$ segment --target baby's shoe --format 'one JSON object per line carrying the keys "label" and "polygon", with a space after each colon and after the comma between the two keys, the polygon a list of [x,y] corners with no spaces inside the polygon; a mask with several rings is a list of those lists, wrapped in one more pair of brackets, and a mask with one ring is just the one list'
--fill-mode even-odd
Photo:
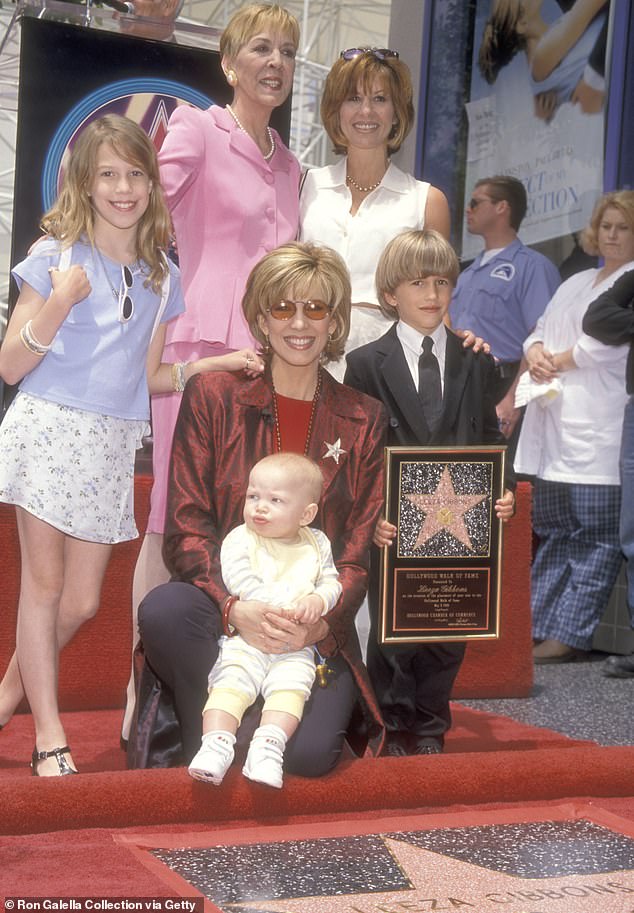
{"label": "baby's shoe", "polygon": [[190,776],[198,780],[216,785],[220,785],[234,758],[235,735],[229,732],[216,730],[203,735],[201,747],[193,759],[188,769]]}
{"label": "baby's shoe", "polygon": [[281,788],[283,783],[283,754],[287,738],[283,730],[274,724],[266,724],[255,730],[242,772],[248,778],[254,781],[277,788]]}

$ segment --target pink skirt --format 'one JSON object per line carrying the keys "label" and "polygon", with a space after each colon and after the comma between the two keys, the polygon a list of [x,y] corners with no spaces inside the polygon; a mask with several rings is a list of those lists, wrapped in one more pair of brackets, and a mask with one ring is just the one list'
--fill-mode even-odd
{"label": "pink skirt", "polygon": [[[174,430],[182,398],[180,393],[154,395],[152,399],[153,474],[154,479],[151,495],[151,502],[147,528],[147,532],[163,534],[165,527],[166,508],[169,467]],[[166,345],[163,354],[163,361],[168,363],[193,361],[203,357],[224,355],[233,350],[201,341],[195,342],[177,342]]]}

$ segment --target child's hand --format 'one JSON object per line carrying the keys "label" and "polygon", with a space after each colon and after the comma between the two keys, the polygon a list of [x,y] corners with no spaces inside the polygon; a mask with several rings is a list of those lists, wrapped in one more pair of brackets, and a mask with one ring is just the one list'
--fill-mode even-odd
{"label": "child's hand", "polygon": [[92,291],[86,272],[82,266],[75,264],[63,272],[54,267],[49,270],[52,286],[56,296],[70,308],[87,297]]}
{"label": "child's hand", "polygon": [[496,500],[495,505],[495,511],[497,518],[505,522],[506,522],[515,515],[515,500],[514,491],[506,489],[502,498]]}
{"label": "child's hand", "polygon": [[216,370],[221,370],[234,371],[243,370],[251,377],[261,374],[264,370],[264,363],[260,356],[252,349],[243,349],[220,356],[216,359],[219,364]]}
{"label": "child's hand", "polygon": [[324,608],[324,601],[316,594],[311,594],[297,601],[294,605],[293,617],[296,622],[307,624],[313,624],[322,616]]}
{"label": "child's hand", "polygon": [[391,545],[397,531],[396,527],[383,518],[380,518],[377,523],[373,537],[373,543],[378,547],[383,547]]}

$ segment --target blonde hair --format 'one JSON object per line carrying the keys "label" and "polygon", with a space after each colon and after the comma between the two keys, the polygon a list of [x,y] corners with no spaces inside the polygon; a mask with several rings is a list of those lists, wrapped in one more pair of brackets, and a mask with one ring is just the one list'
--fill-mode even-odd
{"label": "blonde hair", "polygon": [[225,57],[229,60],[233,60],[244,45],[255,35],[263,29],[268,29],[272,32],[288,36],[297,50],[299,44],[300,30],[298,21],[292,14],[278,4],[253,3],[241,8],[232,16],[220,37],[219,46],[221,58]]}
{"label": "blonde hair", "polygon": [[596,203],[588,225],[581,234],[580,243],[585,252],[592,255],[599,255],[598,236],[599,227],[607,209],[611,207],[618,209],[634,233],[634,190],[622,190],[607,193],[601,196]]}
{"label": "blonde hair", "polygon": [[517,30],[518,23],[523,14],[522,4],[516,0],[494,0],[491,14],[485,26],[478,56],[478,66],[483,77],[489,84],[493,84],[496,80],[500,70],[509,63],[519,51],[526,50],[527,44],[526,37]]}
{"label": "blonde hair", "polygon": [[142,170],[151,182],[148,207],[137,224],[136,245],[136,256],[150,267],[149,284],[158,292],[169,269],[162,253],[169,243],[171,221],[161,186],[156,151],[152,142],[140,126],[128,118],[111,113],[94,121],[83,129],[72,150],[57,200],[41,220],[41,229],[48,235],[62,242],[64,247],[70,247],[84,235],[94,247],[94,225],[95,215],[90,196],[90,189],[96,176],[99,148],[108,143],[119,157]]}
{"label": "blonde hair", "polygon": [[425,278],[431,275],[445,277],[455,286],[459,272],[459,261],[452,247],[439,232],[432,230],[410,230],[397,235],[385,248],[379,260],[375,276],[376,291],[382,313],[389,318],[396,320],[399,313],[386,301],[385,294],[393,295],[402,282]]}
{"label": "blonde hair", "polygon": [[289,485],[294,487],[300,485],[306,487],[309,498],[309,503],[319,503],[323,488],[323,476],[321,470],[315,461],[303,455],[291,452],[279,452],[267,456],[259,460],[252,468],[277,469],[281,470],[287,478]]}
{"label": "blonde hair", "polygon": [[388,151],[393,154],[399,149],[409,132],[414,121],[413,92],[410,71],[406,64],[397,58],[387,58],[380,60],[368,52],[349,60],[339,58],[333,65],[325,81],[321,104],[321,116],[322,122],[337,154],[345,154],[348,142],[341,129],[340,118],[340,110],[343,102],[357,91],[357,87],[360,83],[366,92],[370,90],[372,82],[377,79],[385,83],[392,100],[396,122],[388,140]]}
{"label": "blonde hair", "polygon": [[293,291],[296,295],[309,288],[317,288],[324,299],[331,307],[330,320],[334,321],[335,327],[327,348],[322,356],[325,361],[338,360],[343,354],[350,327],[351,289],[348,271],[342,258],[331,248],[310,243],[294,242],[277,248],[266,255],[255,265],[248,278],[242,303],[243,313],[253,335],[263,347],[267,345],[267,338],[259,324],[259,315],[266,315],[267,309]]}

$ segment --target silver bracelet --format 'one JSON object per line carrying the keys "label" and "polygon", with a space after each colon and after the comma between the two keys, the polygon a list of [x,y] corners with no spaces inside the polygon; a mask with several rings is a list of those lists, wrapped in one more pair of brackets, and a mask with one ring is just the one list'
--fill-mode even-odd
{"label": "silver bracelet", "polygon": [[51,350],[52,344],[45,345],[39,342],[32,331],[32,320],[28,320],[20,331],[20,339],[23,345],[33,354],[41,357]]}

